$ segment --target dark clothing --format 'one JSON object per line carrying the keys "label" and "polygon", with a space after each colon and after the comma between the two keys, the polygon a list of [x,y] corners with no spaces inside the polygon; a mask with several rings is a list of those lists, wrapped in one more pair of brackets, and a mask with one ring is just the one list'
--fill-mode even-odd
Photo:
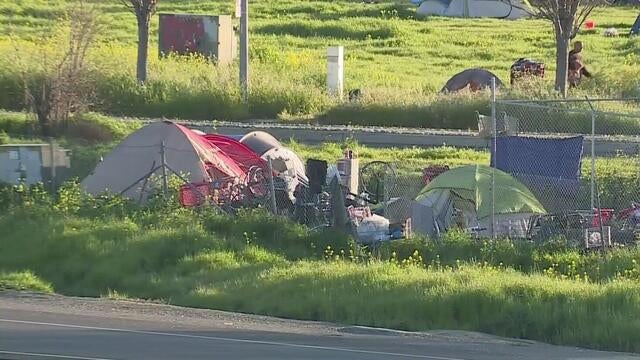
{"label": "dark clothing", "polygon": [[572,50],[569,52],[569,56],[568,67],[569,71],[579,71],[581,76],[589,77],[593,76],[586,68],[583,63],[581,51]]}

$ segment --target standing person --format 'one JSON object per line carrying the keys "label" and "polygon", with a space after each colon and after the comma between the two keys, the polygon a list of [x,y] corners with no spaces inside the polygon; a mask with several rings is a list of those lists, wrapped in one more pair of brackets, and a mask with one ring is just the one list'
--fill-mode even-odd
{"label": "standing person", "polygon": [[574,44],[574,48],[569,52],[568,61],[568,82],[571,87],[575,87],[579,85],[583,76],[588,78],[592,77],[591,73],[587,70],[583,62],[582,55],[583,45],[581,41],[576,41]]}

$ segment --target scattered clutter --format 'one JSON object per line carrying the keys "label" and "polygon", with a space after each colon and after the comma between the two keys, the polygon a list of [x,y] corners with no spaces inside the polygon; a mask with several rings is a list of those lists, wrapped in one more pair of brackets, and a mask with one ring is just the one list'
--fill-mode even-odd
{"label": "scattered clutter", "polygon": [[[268,132],[256,131],[237,137],[209,134],[168,121],[160,121],[148,125],[128,137],[100,162],[95,169],[81,184],[88,193],[97,194],[107,191],[127,197],[141,204],[146,203],[160,186],[166,194],[169,177],[175,176],[182,181],[179,191],[179,201],[183,207],[212,207],[232,214],[242,208],[266,207],[274,213],[287,216],[313,228],[337,227],[355,233],[361,242],[371,244],[382,241],[401,238],[410,232],[410,223],[403,217],[400,224],[392,224],[389,219],[371,211],[369,196],[360,193],[360,168],[358,156],[352,150],[346,150],[343,158],[330,166],[326,161],[310,159],[305,164],[294,151],[284,146]],[[376,168],[367,164],[366,169]],[[378,176],[375,172],[367,175]]]}
{"label": "scattered clutter", "polygon": [[514,85],[515,81],[519,79],[525,78],[536,77],[544,78],[545,70],[545,64],[531,59],[524,58],[520,58],[511,66],[510,75],[510,81],[511,85]]}
{"label": "scattered clutter", "polygon": [[[553,138],[531,138],[499,133],[491,152],[491,166],[471,165],[451,168],[447,165],[432,165],[424,168],[413,196],[407,198],[406,185],[391,163],[375,160],[362,164],[356,153],[348,148],[335,163],[310,158],[304,163],[294,151],[284,146],[269,133],[258,131],[239,136],[208,134],[166,120],[147,125],[128,137],[111,152],[81,184],[91,195],[107,191],[122,195],[142,204],[158,193],[158,187],[166,194],[169,176],[180,178],[179,200],[182,206],[204,209],[208,207],[231,214],[241,209],[261,207],[315,229],[334,228],[353,235],[362,244],[374,247],[384,242],[408,238],[416,234],[437,238],[450,229],[459,228],[477,237],[499,237],[522,238],[537,242],[561,235],[576,240],[576,245],[588,249],[607,247],[619,243],[634,242],[640,233],[640,205],[634,203],[630,208],[617,212],[612,209],[576,210],[563,207],[577,202],[566,197],[577,196],[580,185],[583,137]],[[531,163],[532,158],[544,160]],[[406,192],[395,193],[396,188]]]}

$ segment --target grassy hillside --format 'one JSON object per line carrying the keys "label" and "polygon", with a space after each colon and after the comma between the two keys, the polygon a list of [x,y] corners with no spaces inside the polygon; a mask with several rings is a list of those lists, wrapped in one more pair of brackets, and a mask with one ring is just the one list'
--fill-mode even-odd
{"label": "grassy hillside", "polygon": [[[347,87],[400,87],[432,92],[437,89],[455,72],[474,66],[486,67],[504,79],[508,78],[509,67],[519,56],[528,56],[548,62],[553,72],[555,50],[551,25],[543,21],[531,20],[508,21],[487,19],[475,20],[447,18],[415,19],[415,8],[407,1],[380,1],[379,5],[352,1],[315,1],[267,0],[251,3],[251,39],[253,60],[272,66],[272,71],[278,71],[276,64],[282,61],[289,73],[293,69],[319,79],[325,68],[324,57],[328,46],[340,44],[346,46],[347,66]],[[0,33],[11,34],[24,39],[39,39],[55,25],[57,18],[64,15],[65,5],[72,1],[50,0],[26,0],[18,1],[0,0]],[[585,55],[595,74],[611,71],[611,64],[635,63],[636,42],[623,37],[616,39],[605,38],[598,32],[579,36],[586,46]],[[132,49],[137,42],[134,17],[115,1],[96,1],[108,26],[101,37],[113,46]],[[202,1],[162,0],[159,5],[160,12],[219,14],[232,14],[234,1],[221,0]],[[593,16],[600,28],[615,27],[623,33],[628,32],[638,13],[628,8],[614,8],[597,11]],[[157,15],[152,24],[152,56],[157,53]],[[135,63],[131,62],[127,67],[132,71]]]}
{"label": "grassy hillside", "polygon": [[[515,59],[525,56],[545,61],[549,65],[548,80],[553,78],[555,49],[550,24],[537,20],[508,21],[487,19],[415,18],[415,8],[406,1],[372,4],[350,1],[284,1],[269,0],[252,3],[251,29],[252,98],[248,107],[241,103],[237,87],[237,66],[215,69],[199,59],[157,59],[157,16],[153,20],[150,77],[147,87],[141,87],[134,82],[136,34],[134,17],[115,1],[94,2],[101,12],[105,26],[98,46],[92,54],[97,95],[96,110],[115,114],[210,119],[236,119],[262,117],[320,116],[321,121],[336,123],[364,123],[465,128],[474,125],[473,110],[488,110],[486,93],[478,97],[438,98],[435,94],[449,77],[462,69],[479,66],[490,69],[507,82],[509,68]],[[6,95],[0,98],[0,107],[14,109],[21,108],[20,67],[34,71],[41,62],[43,49],[57,45],[56,40],[43,40],[43,36],[51,34],[70,1],[54,0],[0,0],[0,34],[0,50],[7,55],[0,60],[0,87]],[[637,89],[639,42],[626,37],[606,38],[598,32],[579,36],[586,45],[585,56],[596,77],[573,95],[636,95]],[[346,46],[346,89],[362,88],[365,94],[363,103],[353,106],[342,106],[324,93],[326,47],[337,44]],[[199,1],[164,1],[160,3],[160,12],[231,14],[233,2],[225,0]],[[617,7],[597,11],[593,16],[601,30],[612,25],[627,34],[637,14],[632,8]],[[550,86],[547,82],[534,84],[530,89],[516,91],[512,96],[550,96]]]}

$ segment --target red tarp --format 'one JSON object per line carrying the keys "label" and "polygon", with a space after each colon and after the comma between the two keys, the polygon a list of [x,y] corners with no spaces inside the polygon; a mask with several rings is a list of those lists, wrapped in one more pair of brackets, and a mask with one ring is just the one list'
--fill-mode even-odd
{"label": "red tarp", "polygon": [[247,173],[241,165],[228,154],[213,143],[195,132],[181,125],[175,124],[184,133],[198,151],[208,171],[213,178],[216,179],[227,177],[246,178]]}
{"label": "red tarp", "polygon": [[267,163],[257,154],[247,146],[232,138],[217,134],[208,134],[203,136],[209,143],[225,152],[232,160],[234,160],[247,174],[252,167],[259,167],[263,169],[267,169]]}

